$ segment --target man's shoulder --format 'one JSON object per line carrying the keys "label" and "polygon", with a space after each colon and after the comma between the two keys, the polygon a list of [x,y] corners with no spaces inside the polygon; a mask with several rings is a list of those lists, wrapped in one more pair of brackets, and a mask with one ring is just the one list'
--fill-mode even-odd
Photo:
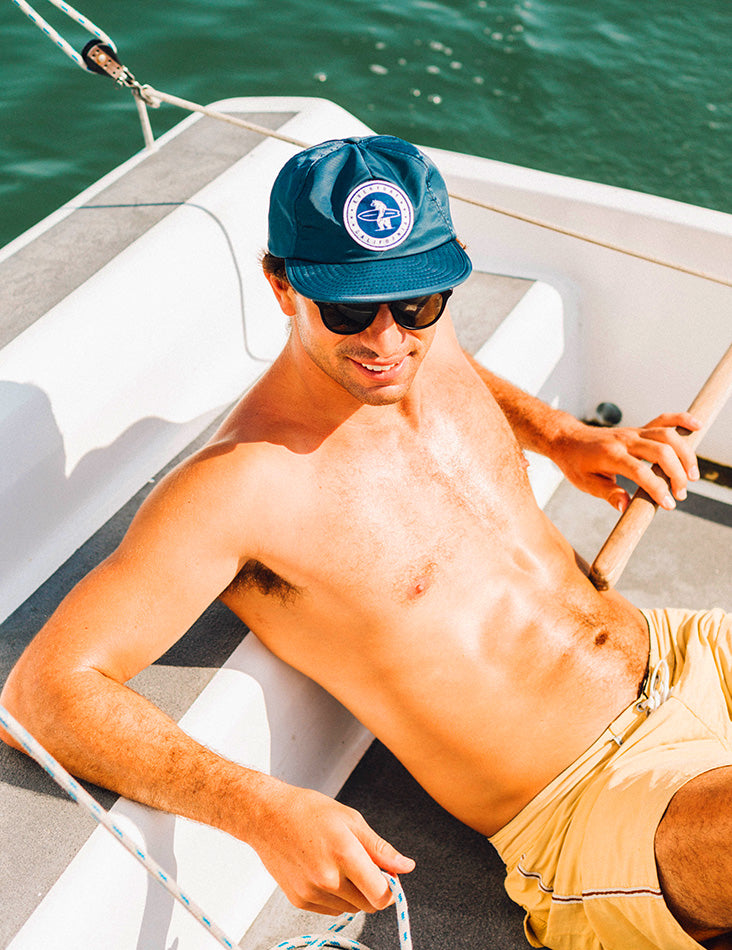
{"label": "man's shoulder", "polygon": [[213,493],[217,498],[233,503],[243,500],[254,501],[259,493],[259,486],[288,477],[293,463],[292,454],[286,447],[264,439],[238,438],[234,433],[224,433],[214,437],[205,445],[189,457],[172,473],[173,481],[183,487],[184,491],[208,494]]}
{"label": "man's shoulder", "polygon": [[236,404],[207,443],[186,459],[175,473],[175,480],[186,483],[186,491],[193,491],[197,497],[213,496],[229,510],[247,509],[250,517],[256,513],[256,506],[281,494],[286,498],[294,480],[300,481],[309,465],[308,459],[315,446],[308,427],[292,408],[280,407],[276,400],[260,398],[250,392]]}
{"label": "man's shoulder", "polygon": [[226,438],[215,438],[184,460],[158,483],[138,511],[125,539],[126,551],[156,546],[169,553],[172,548],[196,552],[210,561],[223,555],[235,561],[259,550],[272,529],[272,503],[275,498],[280,511],[287,502],[286,485],[293,483],[277,447],[259,442],[244,442]]}

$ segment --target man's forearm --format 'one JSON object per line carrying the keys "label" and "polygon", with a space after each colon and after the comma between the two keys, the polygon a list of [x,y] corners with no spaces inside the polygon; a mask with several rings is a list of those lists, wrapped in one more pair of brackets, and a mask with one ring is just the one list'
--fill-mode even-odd
{"label": "man's forearm", "polygon": [[529,394],[513,384],[488,370],[475,360],[472,356],[468,355],[470,363],[491,392],[510,424],[522,448],[537,452],[551,457],[554,446],[574,429],[582,425],[577,419],[564,411],[555,409],[536,397]]}
{"label": "man's forearm", "polygon": [[139,802],[222,829],[243,840],[252,839],[259,819],[259,804],[265,799],[267,785],[275,781],[266,775],[237,765],[196,742],[165,714],[139,694],[95,671],[76,672],[60,691],[48,683],[44,683],[44,703],[28,702],[27,688],[15,687],[12,677],[3,693],[3,701],[16,718],[73,774]]}
{"label": "man's forearm", "polygon": [[316,791],[289,785],[268,775],[232,763],[195,742],[147,700],[118,683],[85,670],[62,690],[51,689],[40,713],[38,704],[24,702],[11,681],[2,695],[12,713],[73,773],[145,804],[222,829],[252,846],[286,895],[298,908],[329,914],[383,909],[391,900],[390,892],[380,868],[394,875],[411,871],[415,864],[378,836],[359,813]]}

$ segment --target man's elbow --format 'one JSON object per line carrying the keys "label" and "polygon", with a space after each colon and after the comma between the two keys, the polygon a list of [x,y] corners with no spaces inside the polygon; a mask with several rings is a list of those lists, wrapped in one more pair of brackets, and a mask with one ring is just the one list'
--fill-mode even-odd
{"label": "man's elbow", "polygon": [[[18,722],[22,724],[23,714],[17,691],[17,678],[13,676],[13,671],[0,692],[0,706]],[[10,747],[23,751],[22,744],[0,724],[0,740]]]}
{"label": "man's elbow", "polygon": [[[48,738],[55,730],[58,709],[61,704],[55,696],[53,686],[54,676],[44,675],[37,662],[30,661],[24,653],[18,661],[8,677],[0,693],[0,704],[16,721],[25,730],[44,746]],[[0,739],[9,746],[24,751],[21,742],[0,725]]]}

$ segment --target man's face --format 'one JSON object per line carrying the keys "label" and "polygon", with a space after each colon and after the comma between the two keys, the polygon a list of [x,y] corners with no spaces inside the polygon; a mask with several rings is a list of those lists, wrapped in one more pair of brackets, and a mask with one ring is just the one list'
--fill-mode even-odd
{"label": "man's face", "polygon": [[408,330],[395,323],[387,303],[381,306],[373,322],[362,332],[350,335],[335,334],[328,330],[322,321],[317,305],[291,289],[294,306],[293,332],[314,364],[345,390],[361,402],[370,405],[389,405],[399,402],[409,391],[417,371],[429,349],[436,331],[436,325],[417,331]]}

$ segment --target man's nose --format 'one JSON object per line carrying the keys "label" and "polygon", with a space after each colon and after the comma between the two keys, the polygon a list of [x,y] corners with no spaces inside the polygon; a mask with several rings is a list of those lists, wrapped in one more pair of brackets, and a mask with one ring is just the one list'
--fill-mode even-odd
{"label": "man's nose", "polygon": [[372,347],[387,355],[393,352],[394,348],[402,342],[406,331],[394,321],[391,311],[387,303],[382,303],[373,321],[365,330],[361,332],[360,337]]}

